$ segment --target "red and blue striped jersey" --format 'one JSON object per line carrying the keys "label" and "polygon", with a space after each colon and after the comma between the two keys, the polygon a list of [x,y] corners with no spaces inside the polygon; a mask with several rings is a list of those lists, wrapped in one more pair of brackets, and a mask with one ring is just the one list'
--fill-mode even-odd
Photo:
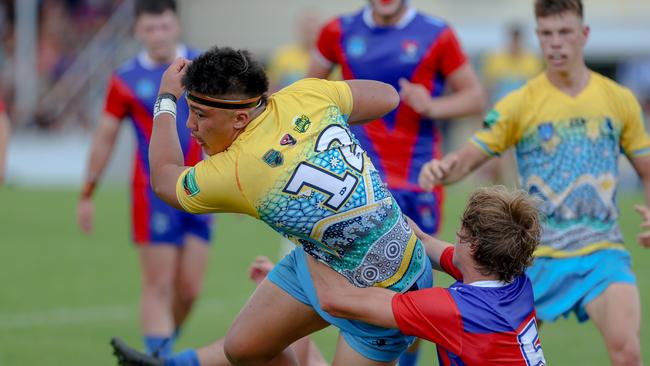
{"label": "red and blue striped jersey", "polygon": [[[371,9],[367,7],[358,13],[333,19],[324,26],[317,41],[316,59],[326,66],[340,64],[344,79],[366,79],[377,80],[390,84],[399,90],[398,80],[402,78],[424,85],[434,97],[441,96],[444,91],[446,77],[466,63],[467,59],[452,28],[443,20],[420,13],[411,7],[397,24],[387,27],[379,26],[374,23]],[[394,110],[379,120],[360,126],[352,126],[352,132],[369,155],[391,189],[403,189],[418,191],[417,178],[422,165],[433,158],[441,156],[441,136],[433,120],[423,118],[403,102]]]}
{"label": "red and blue striped jersey", "polygon": [[524,273],[508,285],[497,281],[482,281],[464,285],[459,269],[452,264],[453,246],[444,251],[441,257],[441,265],[446,272],[459,280],[447,289],[439,287],[394,295],[392,302],[393,313],[401,332],[426,339],[437,344],[439,363],[446,366],[469,365],[526,365],[541,366],[546,364],[537,330],[532,284]]}
{"label": "red and blue striped jersey", "polygon": [[[133,186],[145,185],[150,186],[148,152],[153,123],[153,108],[158,92],[161,78],[168,65],[158,65],[151,61],[144,51],[137,56],[126,62],[115,71],[110,79],[104,109],[106,113],[120,120],[128,117],[133,125],[137,142],[135,153],[133,176]],[[177,104],[177,130],[187,166],[193,166],[202,159],[202,153],[200,145],[191,137],[189,129],[185,125],[189,113],[189,109],[185,100],[181,98]],[[199,55],[199,52],[181,46],[178,52],[179,56],[192,59]]]}

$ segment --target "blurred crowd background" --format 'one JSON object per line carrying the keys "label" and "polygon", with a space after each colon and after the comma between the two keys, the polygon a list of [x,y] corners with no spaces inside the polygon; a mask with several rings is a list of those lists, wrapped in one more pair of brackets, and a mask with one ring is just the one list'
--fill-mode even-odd
{"label": "blurred crowd background", "polygon": [[[4,100],[13,128],[13,136],[9,147],[7,181],[9,185],[79,184],[92,132],[102,107],[106,83],[111,71],[125,59],[135,54],[138,46],[132,35],[132,1],[127,0],[0,0],[0,97]],[[274,90],[304,75],[310,45],[322,22],[335,15],[355,11],[364,5],[365,1],[261,0],[178,0],[185,44],[204,49],[217,45],[249,49],[266,62]],[[531,0],[411,0],[412,4],[425,12],[448,20],[456,30],[466,52],[481,75],[491,103],[539,72],[542,67],[535,38]],[[650,114],[650,2],[646,0],[590,0],[586,10],[586,22],[593,28],[586,50],[587,62],[591,68],[631,88],[644,107],[646,116]],[[122,129],[117,155],[107,173],[109,182],[126,182],[130,171],[129,157],[133,142],[128,129]],[[481,123],[478,118],[473,123],[447,124],[442,128],[448,135],[446,149],[456,146]]]}

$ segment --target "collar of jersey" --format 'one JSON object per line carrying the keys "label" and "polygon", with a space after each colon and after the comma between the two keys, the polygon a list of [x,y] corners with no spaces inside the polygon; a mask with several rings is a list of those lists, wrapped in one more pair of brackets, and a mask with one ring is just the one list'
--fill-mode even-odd
{"label": "collar of jersey", "polygon": [[[164,66],[155,62],[148,54],[145,49],[138,54],[138,60],[142,67],[148,70],[151,70]],[[175,59],[180,57],[187,58],[188,56],[188,51],[185,45],[181,44],[177,46]]]}
{"label": "collar of jersey", "polygon": [[485,280],[483,281],[478,281],[467,284],[466,285],[474,286],[477,287],[481,287],[492,288],[501,287],[509,285],[510,284],[502,281],[494,280]]}
{"label": "collar of jersey", "polygon": [[[395,25],[386,27],[387,28],[403,29],[414,19],[417,13],[416,9],[410,5],[406,5],[407,9],[402,17]],[[376,28],[381,27],[376,24],[373,19],[372,14],[372,9],[369,4],[364,7],[362,16],[364,22],[368,27],[372,28]]]}

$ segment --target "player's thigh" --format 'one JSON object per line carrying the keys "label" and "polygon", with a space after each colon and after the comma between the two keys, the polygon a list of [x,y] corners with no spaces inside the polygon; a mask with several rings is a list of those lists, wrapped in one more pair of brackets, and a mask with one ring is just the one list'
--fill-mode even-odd
{"label": "player's thigh", "polygon": [[226,352],[237,357],[268,357],[278,354],[295,341],[307,335],[329,326],[311,307],[300,302],[266,278],[256,289],[254,293],[234,321],[226,337],[225,344]]}
{"label": "player's thigh", "polygon": [[586,311],[597,327],[603,335],[607,344],[616,343],[625,343],[638,338],[640,330],[641,312],[640,298],[637,285],[626,283],[613,283],[608,286],[605,291],[585,306]]}
{"label": "player's thigh", "polygon": [[173,285],[177,267],[178,250],[175,245],[162,243],[151,244],[138,246],[139,252],[139,257],[141,269],[141,273],[144,285]]}
{"label": "player's thigh", "polygon": [[177,283],[179,287],[193,287],[200,288],[202,284],[204,275],[209,261],[209,255],[210,247],[205,240],[193,235],[187,235],[184,240],[184,244],[180,252],[178,259],[178,270]]}
{"label": "player's thigh", "polygon": [[336,350],[332,364],[332,366],[345,366],[349,365],[362,366],[372,366],[395,365],[397,359],[390,362],[381,362],[372,360],[365,357],[350,347],[342,335],[339,334]]}

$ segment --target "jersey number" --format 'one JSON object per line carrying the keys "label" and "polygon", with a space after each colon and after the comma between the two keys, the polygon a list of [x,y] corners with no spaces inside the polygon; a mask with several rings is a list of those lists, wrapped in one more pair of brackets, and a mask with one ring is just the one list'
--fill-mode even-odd
{"label": "jersey number", "polygon": [[329,208],[336,211],[344,204],[353,192],[358,180],[358,178],[348,172],[341,178],[334,174],[307,163],[301,162],[296,169],[288,183],[283,190],[284,192],[296,195],[306,186],[317,190],[329,196],[324,205]]}
{"label": "jersey number", "polygon": [[524,358],[528,366],[545,366],[546,364],[538,334],[538,329],[537,329],[535,320],[533,317],[518,335],[518,339],[521,351]]}
{"label": "jersey number", "polygon": [[[330,197],[322,204],[325,206],[337,212],[346,202],[353,192],[358,182],[358,178],[347,172],[341,177],[320,167],[303,162],[301,162],[294,171],[292,176],[283,190],[284,192],[296,195],[300,193],[304,187],[309,187],[323,193]],[[348,166],[359,172],[363,172],[363,150],[354,144],[351,137],[346,129],[338,125],[330,125],[322,131],[317,139],[315,149],[316,152],[323,152],[330,148],[335,141],[342,145],[339,150]]]}

